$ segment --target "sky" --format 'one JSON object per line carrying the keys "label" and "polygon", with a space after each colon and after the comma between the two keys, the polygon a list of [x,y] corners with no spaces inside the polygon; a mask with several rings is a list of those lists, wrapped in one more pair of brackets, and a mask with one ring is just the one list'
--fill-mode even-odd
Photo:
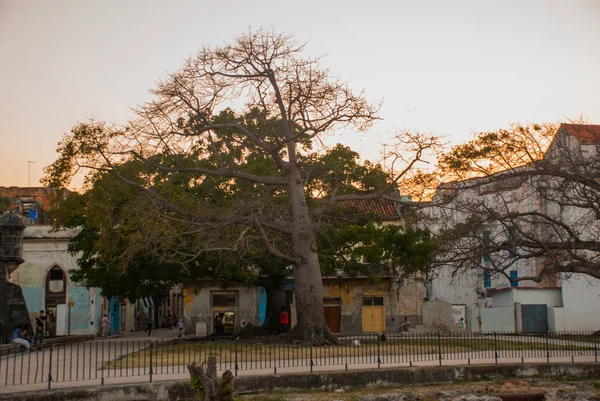
{"label": "sky", "polygon": [[0,186],[38,186],[44,167],[56,160],[56,145],[75,123],[92,117],[121,125],[134,115],[129,108],[151,98],[148,92],[157,80],[180,67],[185,60],[202,46],[223,44],[251,28],[265,27],[296,35],[297,41],[306,42],[308,56],[325,56],[322,63],[358,91],[363,89],[370,100],[383,102],[378,123],[367,133],[335,135],[327,143],[342,142],[358,150],[363,158],[380,161],[383,142],[389,144],[396,131],[409,130],[446,136],[452,144],[467,141],[473,133],[508,127],[513,122],[551,122],[583,116],[591,123],[600,124],[600,0],[453,0],[287,1],[263,0],[197,1],[107,0],[99,1],[63,0],[43,1],[25,0],[0,0]]}

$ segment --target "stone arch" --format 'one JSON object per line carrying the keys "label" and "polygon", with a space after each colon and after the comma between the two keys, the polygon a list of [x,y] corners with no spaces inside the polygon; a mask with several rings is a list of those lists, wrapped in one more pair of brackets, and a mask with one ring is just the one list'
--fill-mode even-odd
{"label": "stone arch", "polygon": [[56,335],[56,326],[57,306],[66,303],[67,287],[67,275],[60,265],[54,264],[46,273],[44,282],[45,294],[45,306],[48,319],[47,324],[47,328],[51,335]]}

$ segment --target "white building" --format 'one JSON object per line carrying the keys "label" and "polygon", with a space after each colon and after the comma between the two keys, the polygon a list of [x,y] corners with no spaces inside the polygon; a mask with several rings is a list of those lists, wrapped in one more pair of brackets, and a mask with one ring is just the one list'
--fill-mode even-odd
{"label": "white building", "polygon": [[[427,211],[433,222],[430,227],[436,234],[460,224],[468,227],[448,254],[453,262],[441,270],[431,283],[430,298],[441,300],[457,305],[467,305],[470,330],[493,331],[599,330],[600,323],[600,281],[582,273],[554,273],[550,271],[558,265],[578,271],[577,262],[580,258],[590,265],[600,264],[600,250],[572,245],[587,242],[597,244],[600,236],[600,190],[592,183],[582,185],[577,177],[600,177],[600,125],[561,124],[550,147],[542,160],[486,177],[448,184],[439,189],[434,204]],[[552,244],[550,248],[544,250],[544,244]],[[539,174],[541,170],[555,174]],[[449,199],[447,203],[439,202],[445,198]],[[572,244],[562,248],[558,244]]]}

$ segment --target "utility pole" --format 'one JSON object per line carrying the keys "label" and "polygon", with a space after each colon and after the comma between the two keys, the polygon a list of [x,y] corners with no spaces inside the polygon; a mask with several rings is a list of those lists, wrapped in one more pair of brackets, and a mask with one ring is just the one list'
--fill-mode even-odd
{"label": "utility pole", "polygon": [[31,164],[36,163],[33,161],[27,161],[28,163],[28,187],[31,187],[30,179],[31,173]]}

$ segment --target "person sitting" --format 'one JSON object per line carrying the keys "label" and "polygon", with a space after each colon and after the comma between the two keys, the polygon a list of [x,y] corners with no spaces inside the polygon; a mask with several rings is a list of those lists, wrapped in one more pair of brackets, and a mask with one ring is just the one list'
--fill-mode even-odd
{"label": "person sitting", "polygon": [[16,344],[20,345],[31,351],[34,349],[31,345],[31,344],[26,338],[27,332],[24,326],[22,325],[18,325],[15,330],[13,334],[13,337],[12,342]]}
{"label": "person sitting", "polygon": [[399,331],[402,331],[407,332],[410,325],[410,322],[406,316],[405,316],[403,321],[400,323],[399,327]]}

